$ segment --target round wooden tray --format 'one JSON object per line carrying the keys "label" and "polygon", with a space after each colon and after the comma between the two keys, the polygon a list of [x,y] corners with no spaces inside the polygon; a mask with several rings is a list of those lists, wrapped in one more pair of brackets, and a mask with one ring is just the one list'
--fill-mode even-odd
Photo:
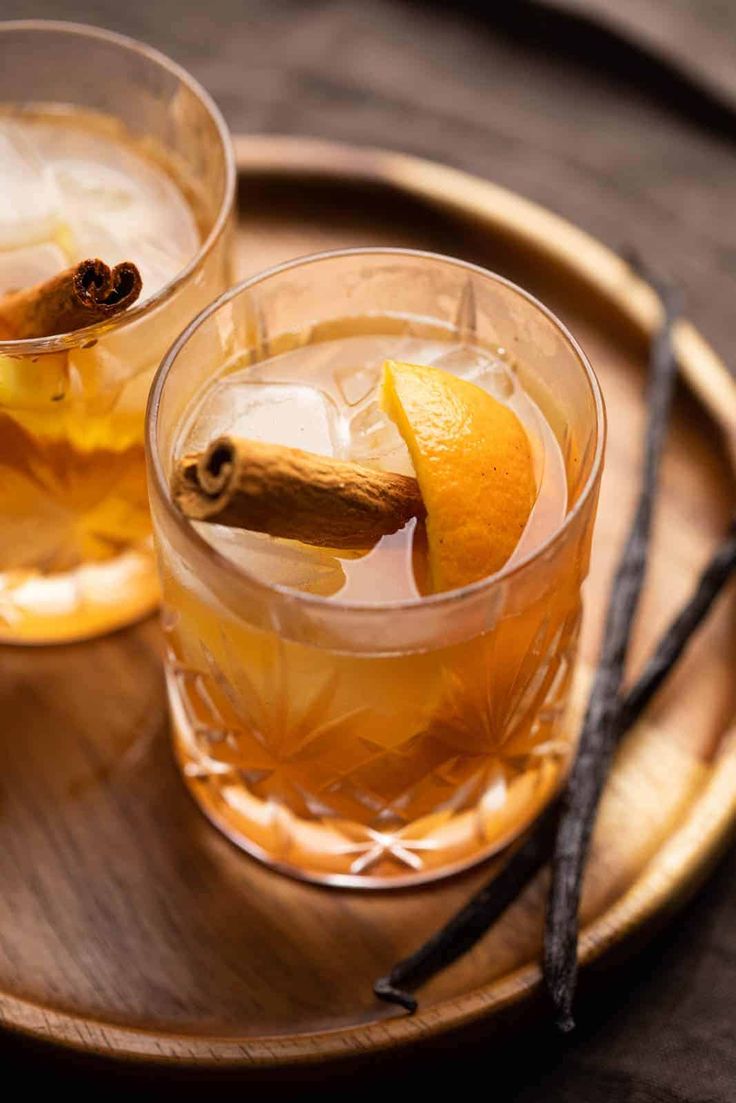
{"label": "round wooden tray", "polygon": [[[270,872],[232,847],[197,811],[177,775],[169,745],[157,623],[152,620],[97,642],[48,649],[0,651],[0,833],[0,1022],[30,1035],[98,1054],[162,1062],[278,1066],[363,1055],[465,1026],[531,998],[537,986],[543,883],[535,884],[478,947],[425,988],[415,1017],[374,1001],[371,981],[420,942],[490,874],[487,866],[444,884],[414,892],[362,894],[307,886]],[[408,156],[287,138],[242,138],[236,142],[241,173],[239,270],[244,275],[294,255],[347,244],[403,244],[460,255],[511,277],[551,305],[579,336],[601,378],[610,416],[610,440],[587,604],[583,652],[592,661],[600,632],[603,599],[630,511],[638,469],[646,336],[657,319],[657,301],[614,254],[558,217],[482,180]],[[630,735],[618,758],[599,818],[583,907],[582,957],[587,963],[668,913],[702,878],[736,818],[736,733],[727,731],[736,713],[734,593],[724,600],[639,728]],[[635,670],[687,591],[733,509],[736,383],[695,330],[683,324],[677,333],[683,378],[664,468],[650,572],[632,655]]]}

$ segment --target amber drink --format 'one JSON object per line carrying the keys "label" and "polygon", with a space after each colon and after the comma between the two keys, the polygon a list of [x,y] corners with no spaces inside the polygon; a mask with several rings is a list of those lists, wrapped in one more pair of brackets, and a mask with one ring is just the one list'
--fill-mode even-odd
{"label": "amber drink", "polygon": [[[157,377],[149,410],[151,497],[163,585],[168,679],[176,751],[187,784],[207,816],[241,847],[283,871],[331,884],[372,887],[411,885],[459,870],[499,849],[522,831],[557,790],[569,761],[573,737],[568,708],[605,432],[600,392],[585,357],[562,325],[534,299],[497,276],[450,258],[399,250],[351,250],[294,262],[247,282],[203,313],[176,344]],[[170,482],[180,456],[199,452],[221,435],[282,445],[411,476],[416,465],[380,394],[384,360],[434,367],[470,382],[513,411],[529,441],[535,488],[534,504],[509,558],[497,572],[458,589],[435,593],[424,523],[415,518],[367,550],[322,547],[183,517],[171,497]]]}
{"label": "amber drink", "polygon": [[63,23],[0,23],[0,276],[0,297],[37,285],[86,258],[100,258],[110,266],[129,260],[139,267],[143,286],[137,302],[117,318],[70,332],[18,338],[11,330],[0,332],[0,641],[36,644],[88,637],[129,622],[150,611],[158,599],[146,489],[143,438],[144,414],[151,378],[167,346],[198,311],[228,284],[228,225],[233,193],[233,168],[226,130],[215,106],[190,77],[157,53],[116,35]]}

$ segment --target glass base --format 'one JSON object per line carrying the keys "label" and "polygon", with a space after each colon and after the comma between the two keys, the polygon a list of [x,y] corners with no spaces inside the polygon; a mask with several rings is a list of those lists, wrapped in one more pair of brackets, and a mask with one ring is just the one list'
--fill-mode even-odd
{"label": "glass base", "polygon": [[86,564],[69,572],[48,575],[35,571],[13,571],[0,574],[0,643],[30,645],[54,644],[87,639],[113,631],[142,619],[157,607],[160,596],[153,552],[146,548],[127,551],[115,558],[99,563]]}
{"label": "glass base", "polygon": [[206,817],[238,847],[279,872],[307,881],[347,888],[405,888],[428,883],[460,872],[494,855],[525,831],[556,792],[562,780],[568,759],[554,756],[540,760],[539,767],[507,780],[491,779],[481,798],[473,807],[456,812],[441,810],[392,829],[327,816],[311,819],[300,818],[276,800],[264,800],[254,795],[236,770],[203,754],[170,670],[167,674],[172,712],[174,747],[186,785]]}

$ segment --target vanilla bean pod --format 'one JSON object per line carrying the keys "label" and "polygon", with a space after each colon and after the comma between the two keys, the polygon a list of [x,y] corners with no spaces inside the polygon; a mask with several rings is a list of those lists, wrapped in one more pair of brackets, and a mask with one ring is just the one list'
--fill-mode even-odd
{"label": "vanilla bean pod", "polygon": [[[561,800],[559,798],[537,821],[524,841],[512,854],[505,867],[475,894],[462,909],[416,951],[393,967],[389,975],[377,981],[373,989],[379,998],[399,1005],[412,1012],[417,1009],[417,1001],[410,991],[420,986],[469,950],[505,911],[551,856]],[[621,738],[633,726],[676,664],[716,599],[736,569],[736,518],[726,537],[703,571],[691,596],[661,636],[641,674],[624,698],[617,724],[617,738]]]}
{"label": "vanilla bean pod", "polygon": [[622,729],[628,728],[635,723],[680,657],[695,632],[705,618],[717,596],[736,568],[736,516],[731,522],[727,535],[703,571],[691,596],[668,627],[658,642],[642,673],[624,699],[619,722]]}
{"label": "vanilla bean pod", "polygon": [[468,951],[503,913],[550,857],[559,811],[559,797],[541,815],[530,832],[502,869],[489,880],[448,922],[411,955],[396,964],[388,975],[377,980],[374,985],[374,995],[387,1002],[393,1002],[414,1013],[419,1003],[409,990],[419,986]]}
{"label": "vanilla bean pod", "polygon": [[647,408],[648,414],[640,488],[636,511],[614,580],[605,623],[602,649],[581,733],[577,756],[564,794],[553,854],[551,884],[546,918],[543,972],[558,1027],[565,1032],[574,1028],[572,1008],[577,976],[578,913],[584,868],[598,805],[614,749],[625,660],[645,575],[660,463],[668,423],[677,370],[672,333],[679,311],[679,294],[670,288],[660,289],[664,320],[651,345]]}

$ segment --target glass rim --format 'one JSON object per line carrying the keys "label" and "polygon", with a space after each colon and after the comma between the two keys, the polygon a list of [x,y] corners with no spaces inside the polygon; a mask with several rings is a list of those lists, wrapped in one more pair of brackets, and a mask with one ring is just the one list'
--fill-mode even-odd
{"label": "glass rim", "polygon": [[191,259],[176,275],[148,299],[126,311],[117,319],[99,322],[71,332],[44,337],[0,341],[0,355],[24,357],[67,351],[137,321],[170,300],[178,290],[201,267],[224,232],[234,203],[237,173],[231,137],[220,109],[205,88],[187,70],[158,49],[127,35],[86,24],[62,20],[23,19],[0,21],[0,33],[34,31],[56,32],[104,41],[142,55],[170,73],[189,89],[204,107],[215,125],[224,155],[225,171],[225,186],[221,204],[212,228]]}
{"label": "glass rim", "polygon": [[[597,483],[602,465],[606,436],[606,413],[599,381],[586,354],[568,329],[547,306],[512,281],[477,264],[435,252],[402,247],[376,246],[363,247],[357,246],[306,254],[272,266],[241,281],[221,294],[191,321],[167,351],[153,379],[146,409],[145,440],[149,473],[169,517],[185,540],[214,564],[215,569],[268,595],[289,600],[296,604],[319,609],[331,615],[366,613],[379,615],[387,612],[433,608],[459,603],[525,572],[560,542],[584,508]],[[224,306],[249,289],[274,276],[306,264],[352,256],[412,257],[449,264],[501,284],[543,313],[560,333],[582,367],[594,404],[595,411],[596,445],[588,476],[575,504],[566,513],[560,525],[539,545],[518,561],[465,586],[420,597],[375,603],[341,601],[335,597],[304,592],[281,584],[266,582],[229,559],[201,537],[191,522],[174,505],[163,469],[156,439],[159,409],[164,386],[179,354],[197,330]]]}

